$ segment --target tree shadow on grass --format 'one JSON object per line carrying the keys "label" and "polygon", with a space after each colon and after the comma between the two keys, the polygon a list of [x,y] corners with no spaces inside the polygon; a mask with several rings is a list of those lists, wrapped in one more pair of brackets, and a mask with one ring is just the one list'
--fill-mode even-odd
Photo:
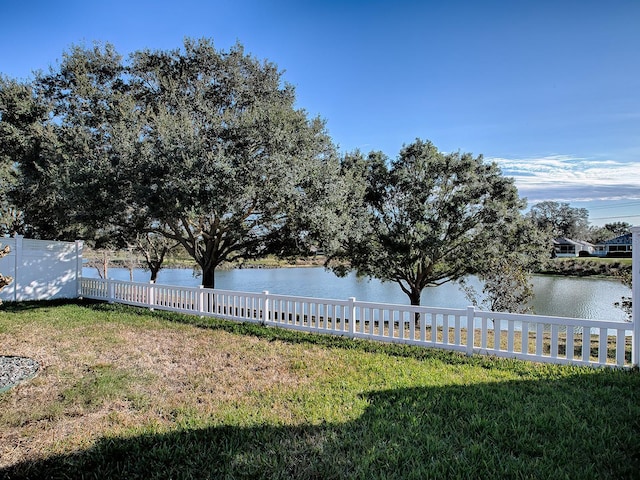
{"label": "tree shadow on grass", "polygon": [[39,300],[17,301],[4,300],[0,306],[0,311],[11,313],[16,313],[34,310],[39,310],[46,308],[60,306],[73,304],[87,306],[92,306],[97,305],[102,302],[90,300],[62,299],[54,299],[52,300]]}
{"label": "tree shadow on grass", "polygon": [[640,382],[637,372],[597,370],[554,380],[524,380],[496,383],[398,389],[367,393],[368,407],[359,418],[347,423],[292,426],[257,425],[249,427],[223,426],[179,430],[156,434],[149,433],[129,438],[102,438],[88,449],[31,462],[20,463],[0,470],[0,478],[12,479],[31,478],[102,478],[106,479],[165,478],[299,478],[303,479],[348,478],[374,479],[405,478],[576,478],[584,479],[637,478],[640,466]]}

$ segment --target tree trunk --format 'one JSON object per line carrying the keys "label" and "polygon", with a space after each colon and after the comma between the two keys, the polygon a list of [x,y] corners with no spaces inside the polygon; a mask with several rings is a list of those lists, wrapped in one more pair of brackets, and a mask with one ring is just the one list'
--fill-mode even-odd
{"label": "tree trunk", "polygon": [[157,278],[160,268],[161,267],[150,267],[150,282],[156,283]]}
{"label": "tree trunk", "polygon": [[416,288],[411,288],[411,291],[409,295],[411,305],[414,306],[419,306],[421,302],[420,298],[421,296],[421,290],[420,290]]}
{"label": "tree trunk", "polygon": [[215,288],[215,267],[209,267],[207,268],[203,268],[202,275],[202,286],[206,288]]}
{"label": "tree trunk", "polygon": [[[416,288],[412,288],[409,296],[411,305],[414,306],[420,306],[421,300],[420,301],[421,294],[421,290]],[[416,312],[414,315],[414,320],[415,328],[419,328],[420,322],[420,314]]]}

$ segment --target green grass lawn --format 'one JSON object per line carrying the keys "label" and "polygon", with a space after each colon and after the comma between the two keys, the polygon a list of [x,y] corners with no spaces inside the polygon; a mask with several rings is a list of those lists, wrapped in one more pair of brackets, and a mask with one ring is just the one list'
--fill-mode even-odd
{"label": "green grass lawn", "polygon": [[637,478],[640,471],[640,375],[638,371],[552,366],[481,357],[466,357],[454,353],[291,332],[261,326],[226,322],[89,302],[74,304],[11,303],[0,307],[0,355],[23,355],[39,360],[43,369],[37,377],[0,395],[0,478],[360,478],[364,479],[415,478],[559,478],[576,479]]}

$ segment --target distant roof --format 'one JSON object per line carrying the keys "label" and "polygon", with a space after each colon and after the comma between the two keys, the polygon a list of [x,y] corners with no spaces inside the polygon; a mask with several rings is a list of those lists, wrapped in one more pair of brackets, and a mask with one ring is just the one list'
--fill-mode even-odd
{"label": "distant roof", "polygon": [[600,244],[607,245],[631,245],[632,243],[632,234],[628,233],[605,241]]}
{"label": "distant roof", "polygon": [[591,247],[594,245],[590,243],[585,241],[568,239],[569,238],[564,237],[560,237],[553,240],[554,245],[579,245]]}

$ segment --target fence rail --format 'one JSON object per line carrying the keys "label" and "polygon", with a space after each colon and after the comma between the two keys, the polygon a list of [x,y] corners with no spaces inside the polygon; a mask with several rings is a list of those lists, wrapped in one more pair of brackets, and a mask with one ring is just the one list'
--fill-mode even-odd
{"label": "fence rail", "polygon": [[605,321],[481,311],[471,307],[464,309],[437,308],[357,301],[354,297],[347,300],[336,300],[256,293],[83,278],[81,282],[81,295],[86,298],[178,312],[261,324],[316,333],[336,334],[350,337],[439,348],[471,354],[484,354],[542,362],[599,366],[630,366],[638,363],[632,359],[633,324],[628,322]]}

